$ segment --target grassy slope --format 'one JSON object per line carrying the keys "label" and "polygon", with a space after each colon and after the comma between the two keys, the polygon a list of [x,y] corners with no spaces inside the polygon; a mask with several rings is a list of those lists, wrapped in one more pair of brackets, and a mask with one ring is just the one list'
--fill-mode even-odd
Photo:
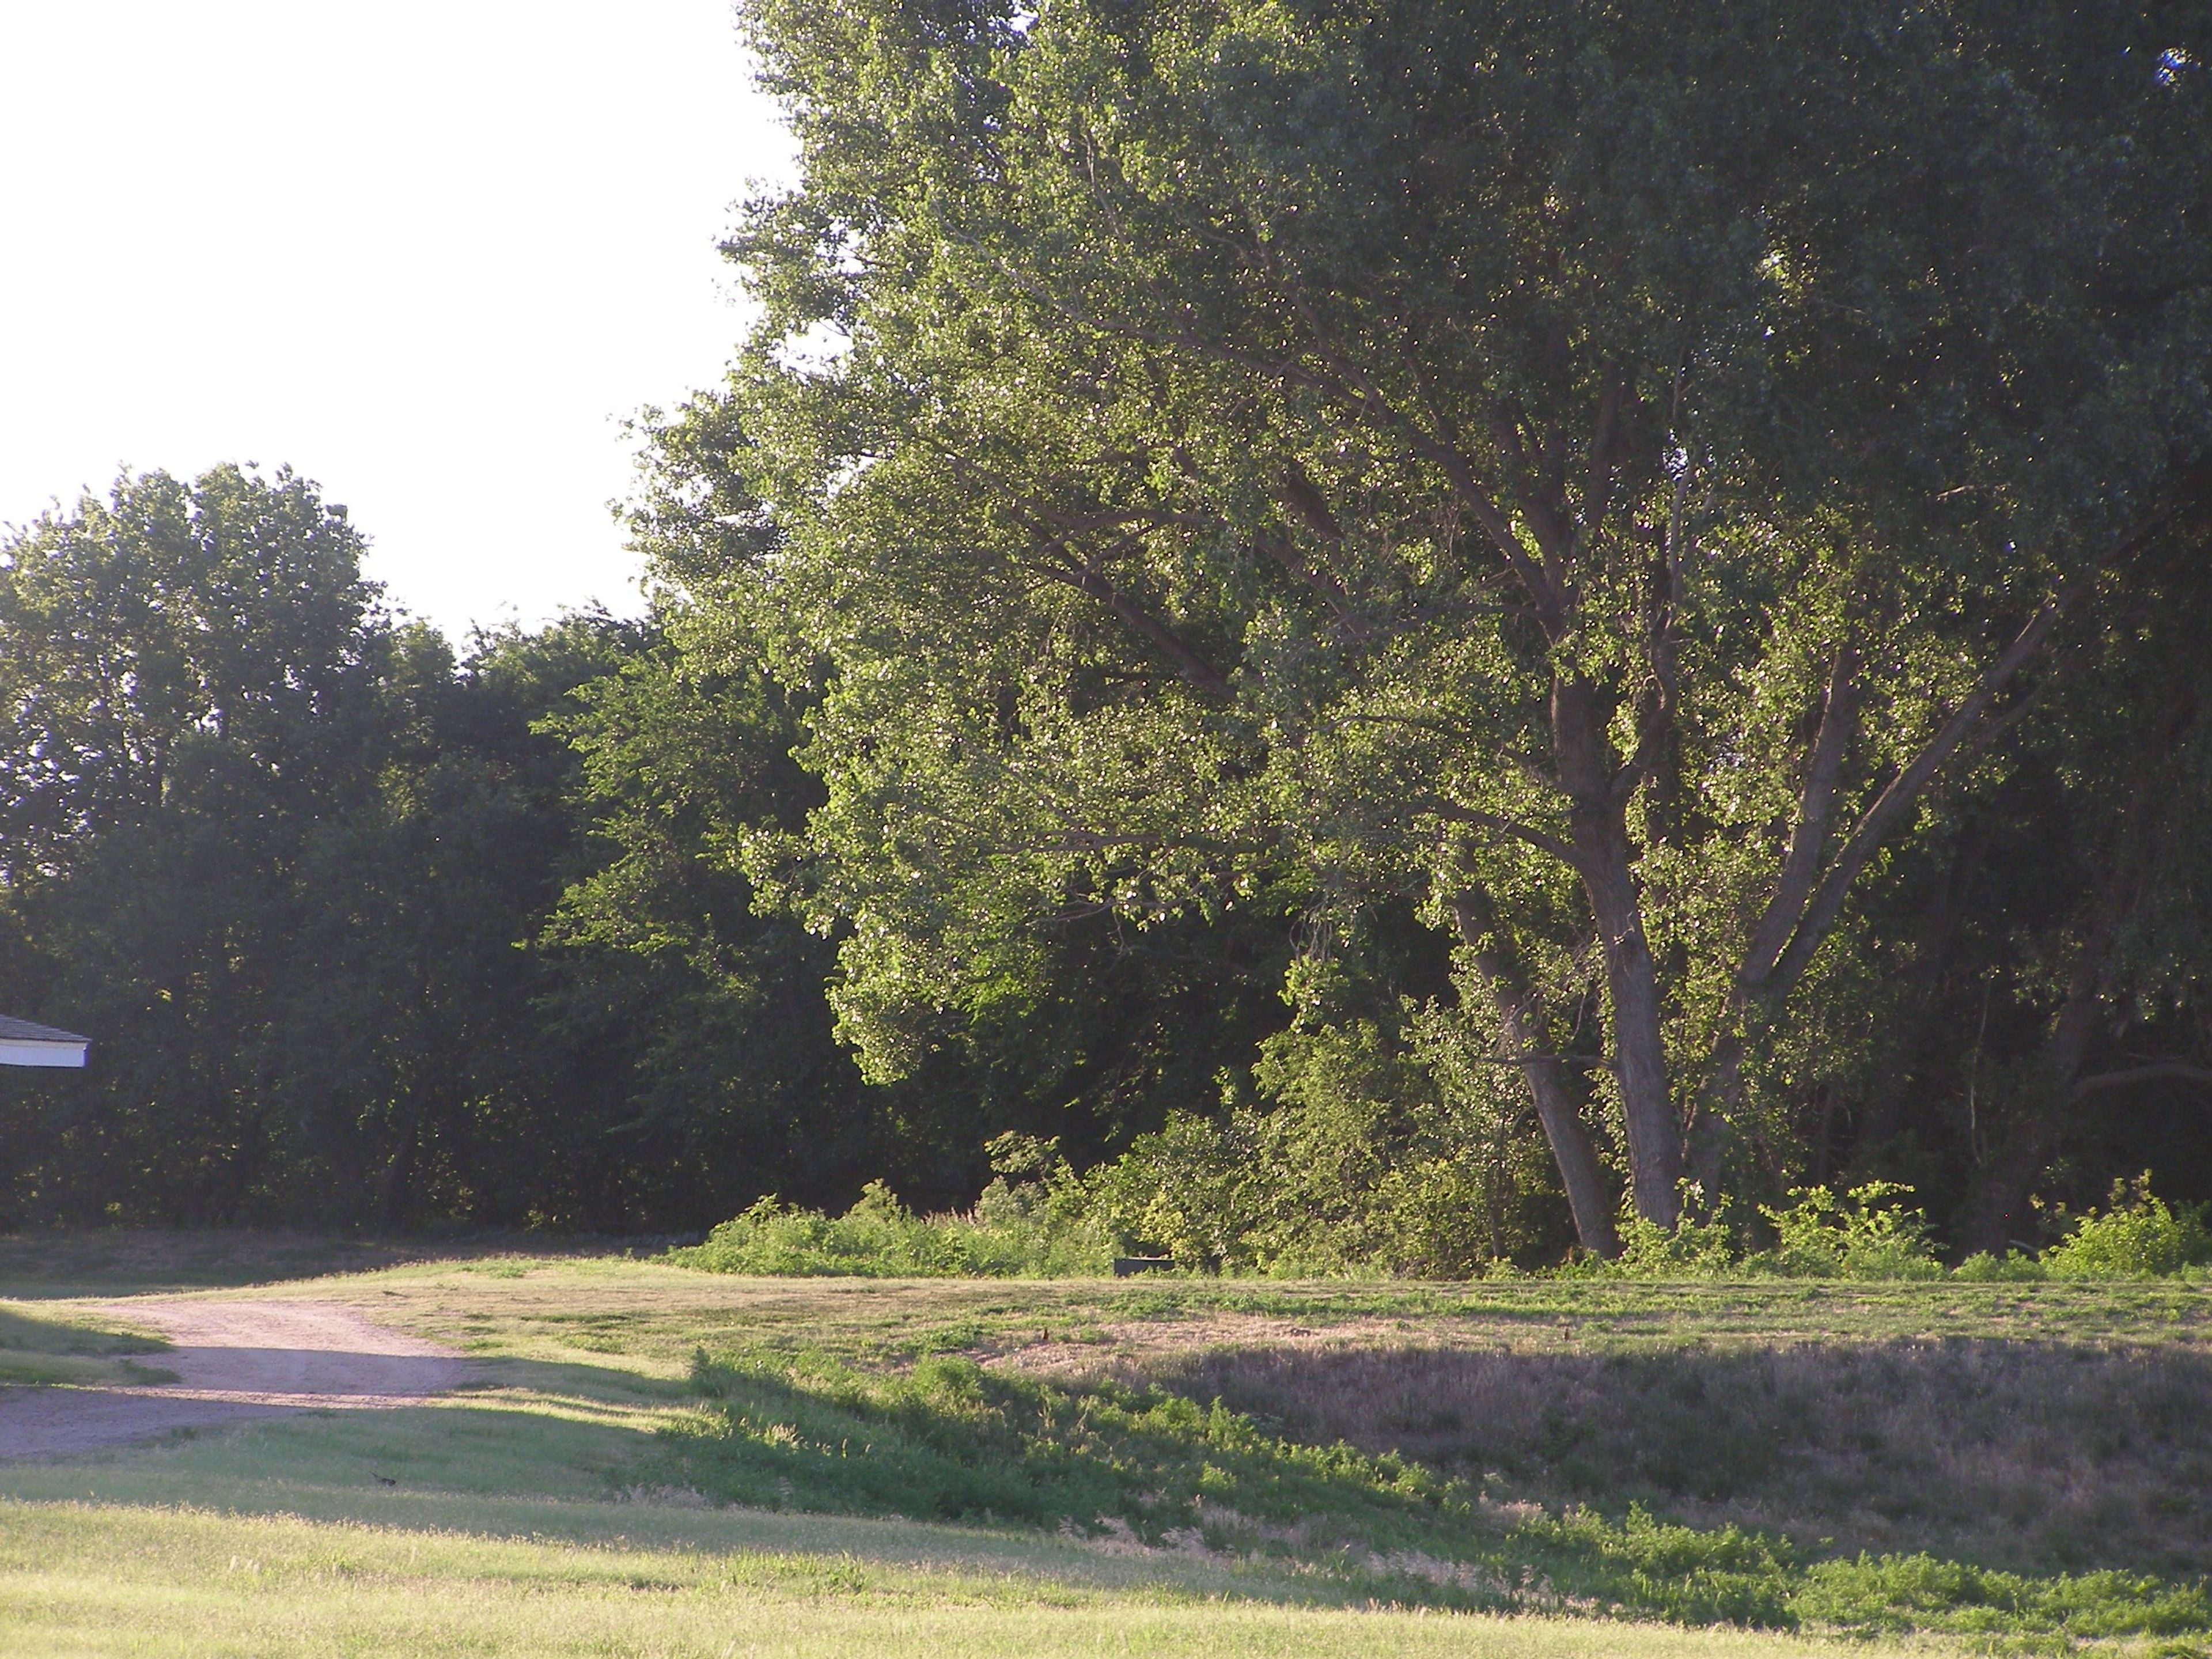
{"label": "grassy slope", "polygon": [[[1284,1399],[1284,1355],[1342,1362],[1382,1349],[1595,1367],[1752,1356],[1802,1341],[1876,1352],[1938,1333],[2085,1364],[2197,1364],[2212,1340],[2212,1305],[2202,1291],[2152,1287],[1514,1285],[1449,1287],[738,1281],[612,1259],[492,1259],[398,1265],[337,1278],[292,1279],[245,1293],[346,1300],[393,1324],[456,1342],[478,1357],[477,1385],[449,1403],[412,1412],[301,1418],[49,1466],[0,1466],[0,1646],[9,1650],[214,1652],[1781,1652],[1791,1640],[1554,1620],[1497,1620],[1344,1610],[1374,1589],[1300,1565],[1156,1552],[1118,1554],[1031,1533],[708,1508],[671,1486],[668,1431],[714,1425],[688,1380],[694,1353],[814,1353],[868,1373],[950,1352],[1048,1377],[1117,1372],[1265,1392],[1324,1423],[1343,1398]],[[129,1249],[110,1239],[95,1274],[67,1261],[74,1244],[0,1255],[0,1292],[130,1289]],[[252,1241],[231,1240],[228,1272],[150,1251],[143,1271],[161,1287],[252,1279]],[[338,1265],[295,1247],[275,1268]]]}

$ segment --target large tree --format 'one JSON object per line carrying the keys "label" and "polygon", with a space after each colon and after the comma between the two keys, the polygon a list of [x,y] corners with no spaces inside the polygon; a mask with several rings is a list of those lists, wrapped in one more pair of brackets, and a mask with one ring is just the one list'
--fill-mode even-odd
{"label": "large tree", "polygon": [[901,1008],[981,1006],[1036,957],[1039,918],[1101,911],[1142,926],[1300,883],[1316,915],[1407,896],[1459,941],[1464,994],[1531,1090],[1586,1244],[1611,1246],[1604,1145],[1618,1131],[1637,1211],[1668,1224],[1692,1171],[1710,1198],[1805,1051],[1802,1015],[1857,959],[1831,946],[1940,792],[2023,715],[2070,635],[2178,520],[2206,445],[2212,114],[2200,7],[1424,3],[1358,9],[1243,0],[1182,5],[751,2],[745,15],[801,142],[801,183],[754,209],[734,240],[766,312],[730,386],[675,430],[712,529],[718,467],[744,470],[783,533],[724,535],[710,595],[810,672],[833,665],[808,753],[829,791],[811,823],[820,914],[851,916],[839,998],[845,1030],[880,1073],[901,1067]]}

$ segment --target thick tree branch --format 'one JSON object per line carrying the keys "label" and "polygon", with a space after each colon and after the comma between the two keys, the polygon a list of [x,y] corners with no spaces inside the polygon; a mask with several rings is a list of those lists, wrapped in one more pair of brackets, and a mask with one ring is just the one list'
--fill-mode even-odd
{"label": "thick tree branch", "polygon": [[1540,830],[1501,816],[1470,809],[1455,802],[1443,801],[1434,806],[1438,815],[1447,820],[1491,830],[1546,852],[1577,872],[1582,866],[1574,848],[1567,842]]}
{"label": "thick tree branch", "polygon": [[1891,831],[1902,821],[1928,786],[1977,732],[1998,696],[2040,649],[2087,584],[2077,581],[2043,603],[1973,689],[1862,816],[1830,866],[1765,982],[1771,991],[1786,993],[1802,973],[1832,928],[1854,883]]}
{"label": "thick tree branch", "polygon": [[1767,904],[1752,935],[1736,976],[1736,985],[1747,991],[1763,986],[1782,957],[1802,915],[1819,871],[1842,766],[1857,727],[1861,696],[1856,676],[1861,661],[1855,647],[1847,644],[1838,651],[1826,690],[1820,723],[1806,768],[1794,828]]}
{"label": "thick tree branch", "polygon": [[1340,544],[1346,538],[1345,532],[1321,491],[1294,460],[1285,469],[1283,480],[1277,492],[1277,500],[1308,526],[1321,539]]}
{"label": "thick tree branch", "polygon": [[1341,628],[1352,637],[1364,642],[1372,633],[1365,621],[1358,615],[1348,595],[1333,577],[1308,565],[1285,540],[1258,532],[1253,537],[1254,548],[1276,562],[1284,571],[1321,599]]}
{"label": "thick tree branch", "polygon": [[1626,375],[1615,368],[1608,369],[1599,402],[1591,442],[1588,477],[1584,489],[1581,518],[1581,539],[1585,544],[1598,535],[1609,507],[1614,451],[1619,439],[1622,409],[1626,395]]}
{"label": "thick tree branch", "polygon": [[1536,477],[1522,440],[1517,411],[1500,407],[1490,416],[1490,433],[1503,471],[1541,553],[1543,568],[1548,586],[1564,602],[1569,586],[1575,536],[1563,504]]}
{"label": "thick tree branch", "polygon": [[1486,896],[1473,890],[1455,896],[1451,905],[1455,926],[1491,1001],[1500,1035],[1516,1060],[1535,1105],[1566,1191],[1581,1243],[1595,1255],[1609,1259],[1619,1253],[1619,1242],[1603,1178],[1564,1061],[1546,1042],[1541,1002],[1512,951],[1494,927]]}
{"label": "thick tree branch", "polygon": [[1044,572],[1050,579],[1092,598],[1168,659],[1182,678],[1213,696],[1227,697],[1233,690],[1225,677],[1182,637],[1174,627],[1121,590],[1066,545],[1054,538],[1040,538],[1046,550],[1058,556],[1048,559]]}

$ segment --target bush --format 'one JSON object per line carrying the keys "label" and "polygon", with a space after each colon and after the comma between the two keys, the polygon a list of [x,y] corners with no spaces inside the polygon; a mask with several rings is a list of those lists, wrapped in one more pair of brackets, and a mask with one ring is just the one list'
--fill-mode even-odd
{"label": "bush", "polygon": [[1668,1280],[1770,1275],[1869,1280],[1930,1279],[1943,1276],[1919,1212],[1904,1206],[1911,1188],[1874,1182],[1839,1197],[1826,1186],[1793,1190],[1786,1210],[1761,1206],[1760,1212],[1777,1231],[1777,1244],[1767,1251],[1739,1255],[1733,1230],[1723,1220],[1684,1215],[1671,1230],[1632,1215],[1620,1223],[1621,1254],[1614,1261],[1574,1263],[1562,1271],[1576,1276]]}
{"label": "bush", "polygon": [[1732,1231],[1722,1221],[1697,1219],[1686,1212],[1671,1230],[1632,1214],[1620,1223],[1621,1254],[1611,1262],[1592,1261],[1579,1265],[1579,1272],[1599,1277],[1650,1279],[1695,1279],[1729,1277],[1739,1270]]}
{"label": "bush", "polygon": [[1795,1201],[1788,1209],[1759,1208],[1778,1235],[1773,1249],[1748,1257],[1742,1266],[1747,1273],[1866,1280],[1929,1279],[1942,1277],[1921,1212],[1904,1206],[1913,1189],[1896,1183],[1876,1181],[1852,1189],[1840,1199],[1826,1186],[1796,1189],[1790,1195]]}
{"label": "bush", "polygon": [[2212,1259],[2212,1233],[2208,1233],[2201,1208],[2188,1206],[2175,1211],[2150,1193],[2148,1171],[2133,1183],[2115,1182],[2106,1212],[2082,1216],[2068,1236],[2045,1251],[2040,1262],[2045,1274],[2052,1279],[2086,1280],[2138,1279],[2169,1275]]}
{"label": "bush", "polygon": [[[916,1216],[878,1182],[842,1217],[761,1200],[695,1247],[669,1252],[672,1263],[712,1271],[766,1275],[1043,1277],[1103,1274],[1117,1254],[1164,1255],[1185,1270],[1267,1275],[1471,1277],[1510,1268],[1501,1256],[1496,1170],[1475,1157],[1449,1155],[1439,1121],[1419,1110],[1385,1106],[1373,1084],[1372,1030],[1318,1056],[1321,1064],[1291,1074],[1284,1103],[1271,1109],[1237,1109],[1220,1122],[1180,1115],[1113,1162],[1078,1176],[1048,1141],[1006,1135],[991,1144],[996,1176],[969,1213]],[[1933,1280],[1945,1276],[1910,1187],[1877,1181],[1838,1194],[1825,1186],[1792,1190],[1787,1208],[1760,1207],[1777,1237],[1771,1249],[1744,1255],[1725,1221],[1684,1216],[1671,1230],[1632,1216],[1621,1223],[1622,1253],[1614,1261],[1577,1261],[1559,1270],[1568,1276],[1662,1280],[1773,1276],[1874,1281]],[[2112,1280],[2166,1276],[2212,1261],[2212,1232],[2198,1208],[2172,1208],[2149,1193],[2147,1177],[2115,1186],[2108,1210],[2087,1215],[2041,1256],[1973,1255],[1954,1271],[1962,1281]]]}
{"label": "bush", "polygon": [[1458,1064],[1457,1029],[1433,1009],[1413,1011],[1401,1041],[1370,1022],[1283,1033],[1267,1042],[1255,1074],[1261,1103],[1236,1103],[1221,1120],[1181,1115],[1085,1180],[1097,1224],[1133,1251],[1166,1253],[1188,1267],[1281,1275],[1376,1274],[1463,1279],[1556,1247],[1565,1212],[1541,1141],[1495,1067]]}
{"label": "bush", "polygon": [[882,1182],[871,1182],[851,1209],[840,1218],[785,1205],[770,1194],[717,1228],[698,1246],[672,1250],[665,1259],[677,1265],[717,1272],[775,1276],[967,1277],[1054,1276],[1104,1273],[1112,1253],[1085,1217],[1080,1191],[1063,1164],[1046,1179],[1016,1182],[999,1176],[968,1215],[917,1216],[904,1206]]}
{"label": "bush", "polygon": [[1954,1278],[1963,1281],[1998,1283],[2039,1282],[2047,1277],[2043,1263],[2036,1258],[2014,1249],[2001,1258],[1985,1251],[1968,1255],[1954,1271]]}

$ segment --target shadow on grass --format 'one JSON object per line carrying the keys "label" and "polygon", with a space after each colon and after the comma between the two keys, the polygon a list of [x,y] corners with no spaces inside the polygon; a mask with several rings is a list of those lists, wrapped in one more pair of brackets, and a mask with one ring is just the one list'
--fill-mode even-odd
{"label": "shadow on grass", "polygon": [[1346,1441],[1371,1454],[1393,1452],[1504,1494],[1553,1505],[1643,1504],[1655,1512],[1706,1527],[1734,1522],[1855,1550],[1929,1549],[1985,1565],[2044,1571],[2108,1567],[2197,1574],[2212,1567],[2212,1356],[2186,1349],[1954,1340],[1798,1344],[1783,1346],[1541,1353],[1410,1346],[1220,1348],[1157,1366],[1150,1380],[1185,1397],[1223,1400],[1299,1441]]}
{"label": "shadow on grass", "polygon": [[1821,1559],[1762,1528],[1663,1522],[1638,1504],[1614,1512],[1496,1503],[1480,1485],[1394,1452],[1292,1436],[1219,1401],[1107,1377],[1066,1386],[949,1357],[923,1360],[904,1373],[858,1372],[817,1356],[702,1358],[693,1373],[704,1417],[666,1436],[684,1483],[723,1501],[810,1510],[1027,1525],[1085,1537],[1127,1552],[1263,1563],[1402,1601],[1494,1610],[1589,1613],[1705,1624],[2081,1638],[2197,1633],[2212,1628],[2203,1586],[2122,1571],[2029,1576],[1921,1554]]}
{"label": "shadow on grass", "polygon": [[104,1357],[162,1352],[168,1345],[159,1339],[136,1333],[109,1331],[74,1321],[52,1318],[0,1307],[0,1352],[74,1357]]}
{"label": "shadow on grass", "polygon": [[[501,1359],[478,1364],[461,1387],[417,1403],[375,1408],[322,1408],[303,1395],[298,1406],[262,1407],[248,1419],[150,1424],[150,1432],[127,1441],[0,1465],[0,1492],[23,1497],[97,1496],[136,1502],[283,1509],[313,1491],[319,1518],[343,1518],[364,1498],[606,1502],[665,1480],[668,1456],[659,1435],[672,1389],[631,1373],[583,1364]],[[101,1389],[40,1390],[50,1406],[79,1396],[98,1404]]]}
{"label": "shadow on grass", "polygon": [[[172,1371],[135,1364],[128,1357],[165,1351],[167,1343],[142,1334],[106,1330],[80,1322],[52,1318],[0,1307],[0,1385],[118,1382],[147,1383],[174,1380]],[[0,1393],[0,1412],[24,1393],[19,1387]],[[7,1455],[5,1428],[0,1425],[0,1457]]]}
{"label": "shadow on grass", "polygon": [[689,1486],[684,1452],[696,1435],[668,1432],[668,1407],[696,1401],[690,1389],[585,1363],[500,1358],[479,1362],[473,1383],[431,1404],[387,1410],[303,1413],[43,1462],[0,1464],[0,1502],[153,1507],[616,1549],[669,1549],[726,1556],[743,1577],[790,1589],[850,1576],[852,1563],[974,1577],[983,1594],[1006,1582],[1100,1589],[1158,1589],[1291,1604],[1340,1605],[1363,1603],[1372,1586],[1329,1583],[1191,1556],[1108,1553],[1038,1531],[948,1526],[868,1515],[807,1514],[777,1507],[726,1507]]}
{"label": "shadow on grass", "polygon": [[311,1413],[0,1473],[0,1498],[203,1509],[610,1547],[657,1547],[749,1554],[803,1574],[838,1558],[1047,1583],[1178,1588],[1194,1594],[1323,1605],[1369,1601],[1662,1619],[1682,1624],[1940,1632],[2038,1639],[2203,1636],[2212,1623],[2202,1586],[2115,1572],[2028,1577],[1918,1555],[1816,1560],[1771,1532],[1495,1503],[1474,1481],[1344,1443],[1310,1444],[1222,1404],[1112,1380],[1066,1386],[940,1356],[900,1372],[859,1372],[823,1358],[741,1356],[697,1364],[688,1389],[582,1362],[482,1361],[481,1385],[419,1407]]}
{"label": "shadow on grass", "polygon": [[635,1249],[651,1255],[659,1247],[651,1241],[567,1237],[500,1231],[447,1237],[369,1238],[285,1230],[119,1228],[37,1231],[0,1237],[0,1297],[21,1300],[155,1294],[249,1286],[432,1261],[469,1259],[524,1251],[534,1255],[605,1255]]}

